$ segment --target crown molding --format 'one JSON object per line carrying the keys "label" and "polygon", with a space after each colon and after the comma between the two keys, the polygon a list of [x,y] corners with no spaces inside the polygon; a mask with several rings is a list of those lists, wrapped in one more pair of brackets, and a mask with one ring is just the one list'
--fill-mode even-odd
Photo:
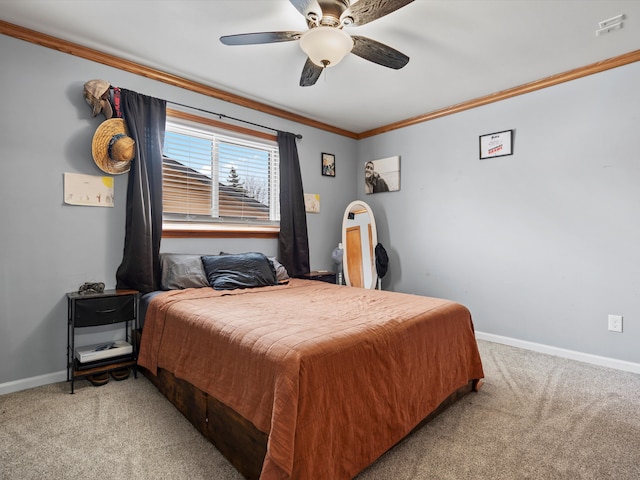
{"label": "crown molding", "polygon": [[571,70],[535,81],[458,104],[381,127],[360,133],[357,139],[362,139],[442,117],[528,93],[598,73],[632,63],[640,61],[640,49],[631,52],[589,65]]}
{"label": "crown molding", "polygon": [[0,33],[32,43],[113,67],[227,102],[296,122],[308,126],[358,140],[432,120],[535,91],[632,63],[640,61],[640,50],[634,51],[515,87],[397,122],[359,133],[349,131],[320,122],[234,94],[155,69],[86,47],[0,20]]}
{"label": "crown molding", "polygon": [[302,124],[351,138],[357,138],[357,134],[352,132],[274,107],[234,94],[152,68],[93,49],[0,20],[0,33],[48,48],[89,60],[175,86],[227,102],[296,122]]}

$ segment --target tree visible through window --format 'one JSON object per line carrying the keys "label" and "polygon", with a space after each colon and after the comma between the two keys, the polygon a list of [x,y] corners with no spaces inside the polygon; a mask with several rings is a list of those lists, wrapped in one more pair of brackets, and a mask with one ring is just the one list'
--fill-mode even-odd
{"label": "tree visible through window", "polygon": [[243,188],[243,183],[238,175],[235,167],[231,165],[228,181],[228,185],[237,190],[242,190]]}
{"label": "tree visible through window", "polygon": [[279,221],[278,148],[274,142],[256,140],[239,135],[235,137],[209,127],[168,121],[166,127],[163,161],[163,216],[165,223],[216,223],[252,225],[277,225]]}

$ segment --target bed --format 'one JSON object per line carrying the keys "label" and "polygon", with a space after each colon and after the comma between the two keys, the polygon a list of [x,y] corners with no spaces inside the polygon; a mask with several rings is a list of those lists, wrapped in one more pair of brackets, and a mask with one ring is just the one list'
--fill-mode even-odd
{"label": "bed", "polygon": [[[275,283],[242,288],[221,288],[193,285],[194,269],[198,270],[198,256],[192,256],[190,268],[178,270],[178,275],[189,275],[188,286],[154,294],[146,308],[138,362],[157,387],[218,448],[245,477],[263,480],[329,478],[333,480],[353,478],[425,420],[470,390],[476,389],[484,375],[469,311],[464,306],[448,300],[376,290],[347,287],[298,278],[278,279],[277,268],[271,263]],[[216,286],[216,277],[203,259],[205,282]],[[244,261],[242,267],[250,277],[261,270]],[[207,257],[219,266],[234,260]],[[163,260],[163,276],[168,268]]]}

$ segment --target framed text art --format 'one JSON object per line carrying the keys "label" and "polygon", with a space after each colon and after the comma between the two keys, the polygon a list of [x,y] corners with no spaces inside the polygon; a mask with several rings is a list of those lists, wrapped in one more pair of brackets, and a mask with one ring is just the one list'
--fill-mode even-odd
{"label": "framed text art", "polygon": [[479,136],[480,146],[480,160],[484,159],[512,155],[513,153],[513,130],[509,130],[505,131]]}
{"label": "framed text art", "polygon": [[322,160],[321,165],[322,171],[322,175],[325,176],[335,177],[335,155],[327,153],[322,153]]}

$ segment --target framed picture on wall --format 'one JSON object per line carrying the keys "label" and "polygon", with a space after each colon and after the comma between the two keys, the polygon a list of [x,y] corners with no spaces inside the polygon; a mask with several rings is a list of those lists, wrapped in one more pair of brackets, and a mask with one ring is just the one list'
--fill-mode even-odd
{"label": "framed picture on wall", "polygon": [[391,192],[400,190],[400,156],[394,156],[387,158],[369,161],[365,162],[365,193],[369,194],[385,192]]}
{"label": "framed picture on wall", "polygon": [[322,161],[321,165],[322,169],[322,175],[325,176],[335,177],[335,155],[327,153],[322,153]]}
{"label": "framed picture on wall", "polygon": [[513,130],[506,130],[508,131],[498,132],[480,136],[480,159],[484,159],[504,156],[513,155]]}

